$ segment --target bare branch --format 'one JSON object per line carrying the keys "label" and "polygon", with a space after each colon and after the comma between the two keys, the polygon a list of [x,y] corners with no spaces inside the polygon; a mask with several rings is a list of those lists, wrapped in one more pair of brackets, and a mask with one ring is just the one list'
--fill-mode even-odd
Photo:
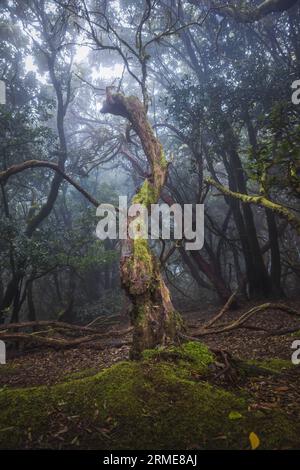
{"label": "bare branch", "polygon": [[4,171],[0,172],[0,182],[6,182],[10,176],[14,175],[23,171],[31,168],[42,167],[52,169],[60,175],[74,187],[87,199],[95,206],[98,207],[100,203],[83,188],[77,183],[60,168],[58,164],[51,162],[35,160],[29,160],[20,164],[14,165]]}

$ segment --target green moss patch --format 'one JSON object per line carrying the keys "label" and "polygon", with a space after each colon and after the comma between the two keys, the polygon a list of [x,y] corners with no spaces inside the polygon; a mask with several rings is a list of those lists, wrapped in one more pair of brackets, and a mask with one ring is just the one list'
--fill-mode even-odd
{"label": "green moss patch", "polygon": [[64,379],[67,381],[71,381],[73,380],[80,379],[92,376],[98,373],[100,371],[94,368],[87,368],[89,369],[85,369],[65,375]]}
{"label": "green moss patch", "polygon": [[195,342],[189,342],[177,347],[173,346],[168,348],[159,348],[152,350],[148,350],[144,351],[143,356],[145,360],[159,362],[165,362],[173,364],[174,367],[179,365],[177,372],[182,375],[183,374],[188,377],[192,371],[196,371],[200,374],[206,373],[208,366],[214,362],[214,356],[204,344]]}
{"label": "green moss patch", "polygon": [[259,361],[257,360],[252,360],[246,361],[250,364],[252,364],[270,371],[271,372],[280,372],[286,369],[289,369],[294,367],[294,366],[290,360],[278,359],[279,358],[275,358],[271,359],[267,359]]}
{"label": "green moss patch", "polygon": [[[247,394],[243,391],[232,392],[208,383],[203,379],[214,358],[206,347],[199,343],[187,343],[181,346],[145,352],[141,362],[122,362],[92,376],[49,387],[40,387],[20,389],[5,389],[0,392],[0,448],[78,448],[103,449],[186,449],[195,447],[203,449],[249,449],[249,432],[254,432],[259,436],[262,448],[299,448],[299,425],[278,410],[249,411]],[[239,415],[239,419],[231,418]]]}
{"label": "green moss patch", "polygon": [[147,267],[147,272],[151,273],[152,271],[152,258],[150,250],[148,246],[148,241],[145,239],[140,238],[136,238],[134,241],[134,260],[141,262]]}
{"label": "green moss patch", "polygon": [[143,205],[147,207],[157,202],[158,194],[156,190],[152,184],[146,179],[136,195],[134,197],[132,202],[135,204],[139,204]]}

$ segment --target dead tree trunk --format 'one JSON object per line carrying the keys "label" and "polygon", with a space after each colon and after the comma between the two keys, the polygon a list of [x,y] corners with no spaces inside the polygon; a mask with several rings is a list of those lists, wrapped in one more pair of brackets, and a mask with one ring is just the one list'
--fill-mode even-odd
{"label": "dead tree trunk", "polygon": [[[178,330],[181,326],[181,319],[172,304],[168,289],[161,275],[159,263],[152,253],[146,239],[137,236],[133,238],[128,237],[123,241],[120,265],[120,271],[122,285],[132,304],[131,319],[134,329],[131,355],[132,359],[138,359],[144,349],[166,344],[174,341]],[[108,88],[106,98],[101,112],[126,117],[139,137],[151,170],[151,175],[143,184],[134,197],[132,203],[140,204],[149,209],[151,205],[157,203],[166,179],[168,166],[164,154],[163,147],[156,137],[147,118],[144,106],[137,97],[126,97],[120,93],[112,94]],[[129,218],[128,223],[133,222],[134,218]]]}

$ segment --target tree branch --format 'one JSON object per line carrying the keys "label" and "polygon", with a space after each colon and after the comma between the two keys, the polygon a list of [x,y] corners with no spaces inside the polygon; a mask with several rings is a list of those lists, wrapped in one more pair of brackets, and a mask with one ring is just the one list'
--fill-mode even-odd
{"label": "tree branch", "polygon": [[8,168],[7,170],[0,172],[0,182],[6,182],[10,176],[14,175],[28,169],[32,168],[41,167],[48,168],[53,170],[59,174],[75,188],[87,199],[95,206],[98,207],[100,203],[84,189],[69,176],[60,168],[58,164],[51,162],[35,160],[29,160],[20,164],[14,165]]}
{"label": "tree branch", "polygon": [[263,196],[259,195],[251,195],[251,196],[244,194],[232,191],[217,182],[211,178],[206,179],[207,184],[213,186],[226,196],[229,196],[240,201],[245,204],[254,204],[271,210],[287,220],[296,230],[299,235],[300,233],[300,219],[284,206],[276,203],[270,200]]}
{"label": "tree branch", "polygon": [[[228,324],[213,328],[209,328],[205,325],[194,333],[193,335],[197,337],[208,336],[206,335],[222,333],[231,331],[235,329],[244,328],[249,328],[245,324],[248,319],[252,318],[256,314],[270,309],[279,310],[284,312],[290,315],[299,317],[300,313],[292,308],[286,305],[278,303],[266,303],[252,308],[246,312],[238,319]],[[262,327],[249,327],[250,329],[254,329],[264,331],[266,330]]]}

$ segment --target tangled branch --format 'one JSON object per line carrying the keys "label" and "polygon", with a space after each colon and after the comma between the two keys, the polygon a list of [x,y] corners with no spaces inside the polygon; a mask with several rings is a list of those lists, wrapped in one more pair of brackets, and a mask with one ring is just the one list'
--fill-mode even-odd
{"label": "tangled branch", "polygon": [[234,293],[225,305],[217,315],[211,320],[200,328],[193,332],[193,337],[182,333],[181,338],[188,340],[197,340],[199,337],[203,337],[208,335],[229,332],[236,329],[243,328],[267,332],[268,336],[280,335],[299,330],[300,326],[294,328],[282,330],[275,330],[269,331],[262,327],[258,326],[246,325],[247,321],[258,313],[264,312],[271,309],[281,311],[293,316],[300,317],[300,312],[286,305],[279,303],[266,303],[252,308],[243,314],[237,319],[227,324],[216,327],[212,327],[227,311],[231,302],[233,301]]}
{"label": "tangled branch", "polygon": [[[4,341],[20,342],[32,345],[39,345],[52,348],[68,348],[77,347],[83,345],[93,346],[97,343],[97,347],[103,348],[116,345],[115,338],[120,338],[125,336],[132,331],[132,327],[122,330],[110,330],[106,332],[100,331],[91,327],[72,324],[56,321],[32,321],[34,322],[13,323],[0,326],[0,339]],[[15,330],[26,329],[34,329],[39,328],[39,331],[27,332],[18,332]],[[80,335],[74,338],[67,339],[63,336],[71,332],[74,335]],[[107,339],[113,339],[113,342],[108,342]]]}

